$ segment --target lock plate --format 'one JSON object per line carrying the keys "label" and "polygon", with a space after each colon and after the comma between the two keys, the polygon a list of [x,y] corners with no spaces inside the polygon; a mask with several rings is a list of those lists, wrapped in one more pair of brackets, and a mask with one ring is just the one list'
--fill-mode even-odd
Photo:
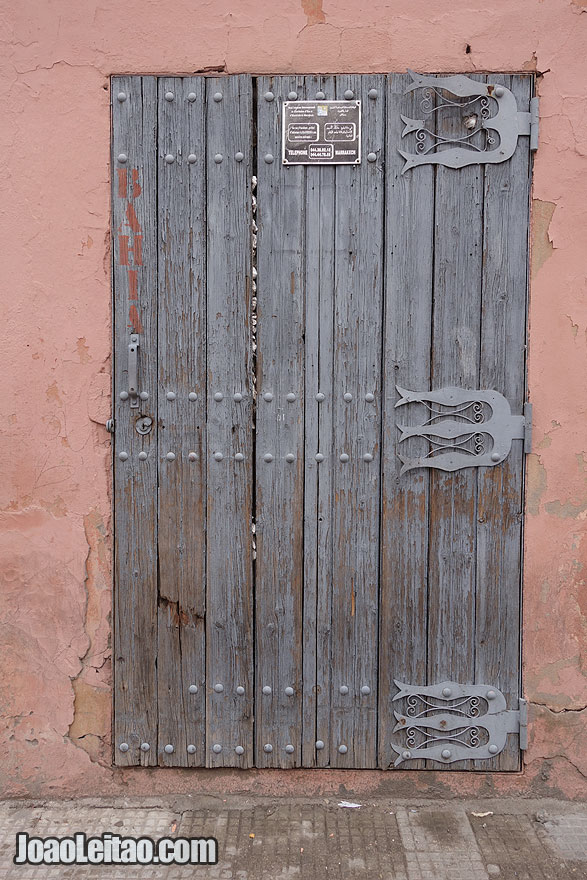
{"label": "lock plate", "polygon": [[135,423],[135,428],[138,434],[142,435],[146,435],[150,433],[152,429],[153,423],[153,419],[149,417],[141,416]]}

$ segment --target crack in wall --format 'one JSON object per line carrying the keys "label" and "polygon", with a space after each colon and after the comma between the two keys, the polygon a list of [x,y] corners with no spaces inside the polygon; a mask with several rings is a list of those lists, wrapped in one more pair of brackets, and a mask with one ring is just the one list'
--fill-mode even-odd
{"label": "crack in wall", "polygon": [[530,700],[530,706],[538,706],[542,708],[546,708],[549,712],[555,715],[558,715],[566,713],[579,713],[583,712],[587,710],[587,705],[578,707],[564,707],[560,709],[555,709],[550,706],[546,703],[534,700]]}

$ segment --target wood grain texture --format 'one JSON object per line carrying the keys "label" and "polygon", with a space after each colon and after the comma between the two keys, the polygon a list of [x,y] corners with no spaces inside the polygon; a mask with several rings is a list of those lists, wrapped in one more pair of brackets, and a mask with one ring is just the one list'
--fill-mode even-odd
{"label": "wood grain texture", "polygon": [[[367,767],[376,765],[377,719],[377,666],[379,561],[381,355],[383,299],[383,234],[384,188],[383,162],[385,115],[385,80],[379,76],[338,76],[336,87],[338,100],[350,89],[362,103],[363,128],[361,165],[336,167],[335,212],[335,259],[332,417],[333,441],[325,463],[332,471],[332,526],[333,540],[332,643],[330,767]],[[376,88],[380,96],[376,102],[368,98],[369,88]],[[378,157],[376,162],[365,161],[371,151]],[[375,395],[372,403],[366,400],[367,393]],[[373,456],[372,462],[365,461],[364,454]],[[348,687],[348,694],[341,693],[341,687]],[[351,400],[344,400],[345,393],[353,396]]]}
{"label": "wood grain texture", "polygon": [[[426,684],[427,678],[428,493],[430,473],[424,469],[409,471],[400,477],[401,463],[397,454],[410,456],[419,454],[421,441],[410,439],[399,444],[398,422],[406,422],[406,416],[394,407],[399,397],[395,385],[410,389],[429,389],[433,277],[434,169],[425,165],[401,175],[405,163],[398,151],[404,126],[400,115],[418,119],[420,98],[417,93],[403,94],[411,81],[411,76],[394,74],[388,78],[386,124],[386,284],[383,373],[382,495],[381,563],[379,654],[379,767],[392,769],[396,754],[391,748],[395,708],[404,709],[391,702],[397,691],[394,681]],[[409,422],[415,424],[426,419],[424,405],[410,405]],[[416,770],[425,763],[413,761],[408,765]]]}
{"label": "wood grain texture", "polygon": [[[115,77],[112,82],[113,107],[112,183],[113,231],[114,347],[114,502],[116,510],[114,616],[114,756],[117,766],[157,764],[157,392],[157,248],[156,225],[156,80],[152,77]],[[130,399],[120,400],[120,392],[128,391],[128,348],[131,332],[139,336],[138,368],[139,390],[148,392],[150,399],[131,409]],[[135,421],[143,415],[154,419],[154,429],[145,437],[135,431]],[[120,752],[119,745],[124,742],[130,746],[128,752]],[[144,462],[137,457],[142,450],[148,454]],[[141,742],[149,744],[149,751],[140,751]],[[116,98],[121,91],[127,96],[123,102]],[[127,161],[118,161],[123,154]]]}
{"label": "wood grain texture", "polygon": [[[253,94],[251,77],[245,76],[206,78],[207,157],[207,611],[206,620],[207,766],[250,766],[253,762],[253,585],[252,574],[253,404],[251,328],[251,200]],[[241,757],[234,752],[237,745],[245,749]],[[242,401],[234,401],[234,394],[244,395]],[[246,689],[243,695],[236,694],[238,686]],[[234,156],[240,152],[244,157],[239,163]],[[212,750],[215,744],[222,748],[218,754]],[[237,454],[245,456],[242,461],[235,460]]]}
{"label": "wood grain texture", "polygon": [[[205,764],[205,613],[206,456],[205,435],[206,401],[206,252],[204,82],[201,77],[158,79],[158,224],[159,278],[158,316],[159,510],[158,706],[159,720],[159,762],[164,766],[200,766]],[[188,754],[187,745],[196,745],[196,754]],[[170,755],[163,750],[169,743],[175,748]],[[197,694],[188,693],[192,683],[198,686]],[[196,461],[189,460],[190,453],[198,455]],[[198,395],[195,401],[189,399],[189,393]]]}
{"label": "wood grain texture", "polygon": [[[445,679],[497,686],[515,710],[520,689],[520,588],[523,469],[522,441],[516,440],[504,465],[446,473],[421,468],[401,475],[398,453],[409,456],[423,452],[421,438],[398,444],[398,421],[416,424],[426,408],[395,409],[398,385],[415,391],[452,385],[501,391],[519,415],[524,401],[530,163],[528,138],[521,138],[512,160],[498,165],[452,169],[423,166],[401,175],[402,115],[418,117],[419,93],[404,95],[409,76],[259,77],[255,88],[249,76],[174,78],[118,77],[113,79],[113,209],[115,484],[114,702],[115,762],[123,766],[393,767],[394,680],[432,685]],[[318,90],[340,99],[349,88],[362,100],[363,136],[361,166],[281,166],[281,109],[290,91],[312,100]],[[434,769],[518,770],[518,738],[512,737],[498,759],[447,765],[426,761]],[[139,390],[149,393],[136,409],[118,396],[127,387],[130,332],[139,334]],[[257,174],[257,350],[252,343],[252,175]],[[528,109],[531,76],[490,76],[514,91],[520,111]],[[439,116],[439,133],[463,132],[454,112]],[[141,437],[134,428],[141,415],[154,418],[152,433]],[[258,557],[253,561],[253,517]]]}
{"label": "wood grain texture", "polygon": [[[257,128],[257,227],[257,374],[256,453],[256,649],[255,719],[256,765],[261,767],[300,766],[301,759],[302,637],[302,608],[304,533],[304,269],[304,167],[281,165],[281,126],[283,101],[292,90],[304,98],[303,81],[292,77],[264,78],[258,79]],[[268,102],[263,95],[271,90],[276,98]],[[287,744],[295,747],[291,754],[285,751]],[[286,460],[288,453],[294,456],[293,463]],[[285,694],[288,687],[293,689],[293,695]],[[288,402],[287,394],[296,396]]]}
{"label": "wood grain texture", "polygon": [[[484,253],[480,355],[480,387],[496,389],[509,400],[513,414],[522,414],[525,397],[525,360],[530,168],[529,139],[521,136],[513,157],[507,163],[486,167],[484,193]],[[505,695],[508,708],[516,709],[520,693],[520,594],[523,494],[523,441],[515,440],[507,460],[500,467],[480,469],[478,477],[475,642],[475,680],[498,687]],[[526,110],[531,96],[531,76],[499,76],[492,74],[487,82],[504,85],[514,93],[520,110]],[[519,770],[520,756],[517,737],[510,737],[503,752],[492,761],[476,761],[477,769]]]}
{"label": "wood grain texture", "polygon": [[[332,471],[328,459],[332,444],[333,349],[334,327],[334,237],[336,169],[330,166],[313,166],[306,169],[305,249],[305,417],[304,586],[303,665],[304,683],[302,761],[304,767],[328,766],[330,761],[330,684],[332,668],[331,622],[332,572]],[[306,95],[312,100],[319,90],[331,101],[335,96],[336,82],[334,77],[306,77]],[[319,464],[315,457],[321,451],[327,460]],[[324,749],[316,751],[315,742],[324,741]],[[325,395],[322,401],[316,400],[316,393]]]}

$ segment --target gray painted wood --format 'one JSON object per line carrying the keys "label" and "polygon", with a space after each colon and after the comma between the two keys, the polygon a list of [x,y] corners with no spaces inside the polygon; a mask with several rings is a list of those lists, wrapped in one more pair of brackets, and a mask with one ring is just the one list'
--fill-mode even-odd
{"label": "gray painted wood", "polygon": [[[404,126],[400,114],[417,119],[420,114],[418,93],[403,94],[411,81],[410,75],[394,74],[388,78],[387,102],[386,195],[386,289],[383,372],[382,493],[381,564],[379,652],[379,767],[392,767],[397,755],[391,748],[395,723],[392,700],[397,691],[394,681],[427,684],[426,644],[428,561],[428,506],[429,472],[424,469],[410,471],[401,476],[398,422],[405,422],[405,415],[394,407],[399,397],[395,385],[409,389],[429,389],[433,277],[434,169],[428,165],[401,175],[404,162],[398,151]],[[401,443],[401,455],[419,455],[421,440],[411,439]],[[426,419],[424,406],[410,406],[410,424]],[[424,762],[411,762],[409,766],[418,769]]]}
{"label": "gray painted wood", "polygon": [[[436,389],[451,385],[473,389],[479,388],[479,371],[483,238],[483,165],[474,165],[455,171],[438,165],[436,172],[434,262],[434,294],[432,330],[431,388]],[[428,683],[449,680],[464,683],[474,682],[477,485],[477,468],[468,468],[452,473],[432,470],[430,476],[429,519]],[[463,131],[461,119],[453,114],[438,113],[438,132],[445,135]],[[436,768],[467,769],[467,761],[447,765],[430,762]]]}
{"label": "gray painted wood", "polygon": [[[251,298],[252,79],[246,75],[206,79],[207,169],[207,523],[206,712],[207,766],[250,766],[253,762],[253,666],[252,491],[253,476]],[[245,752],[239,757],[233,749],[241,745]],[[235,692],[239,686],[246,690],[242,697]],[[236,402],[233,395],[243,394],[243,401]],[[234,159],[238,151],[243,153],[243,161]],[[215,744],[221,746],[219,754],[212,751]],[[237,454],[245,455],[243,461],[235,460]],[[223,394],[222,401],[215,400],[215,394]],[[215,453],[224,456],[216,461]],[[221,693],[213,688],[222,685]]]}
{"label": "gray painted wood", "polygon": [[[159,718],[159,762],[164,766],[200,766],[205,764],[205,576],[206,453],[205,438],[206,400],[206,275],[204,79],[198,78],[160,78],[158,84],[158,212],[159,284],[158,312],[159,510],[158,708]],[[169,743],[175,748],[170,755],[163,750]],[[195,754],[187,753],[187,745],[197,746]],[[197,694],[188,693],[192,683],[198,686]],[[190,392],[198,395],[194,402],[189,399]],[[190,460],[190,453],[197,455],[197,461]]]}
{"label": "gray painted wood", "polygon": [[[338,76],[336,87],[339,100],[349,88],[362,103],[363,129],[361,165],[336,167],[335,216],[334,354],[332,400],[333,442],[325,463],[332,472],[332,505],[333,559],[330,767],[367,767],[376,765],[377,717],[377,654],[379,555],[381,355],[383,296],[383,251],[385,83],[383,76]],[[376,88],[380,96],[375,102],[368,98],[369,88]],[[365,161],[369,151],[377,154],[377,162]],[[367,403],[365,394],[374,394],[376,400]],[[349,694],[341,694],[340,687],[349,687]],[[373,461],[365,462],[363,455],[373,455]],[[353,396],[349,402],[344,399],[345,392]],[[339,750],[341,746],[348,750],[343,755]],[[341,456],[350,456],[346,463]]]}
{"label": "gray painted wood", "polygon": [[[157,764],[157,464],[157,406],[156,383],[157,343],[156,142],[156,80],[152,77],[116,77],[112,79],[113,119],[112,170],[114,327],[114,395],[113,410],[116,426],[114,438],[114,499],[116,515],[115,546],[114,632],[114,758],[118,766],[140,765],[151,766]],[[139,334],[138,373],[140,390],[149,393],[149,399],[136,408],[130,408],[130,400],[121,401],[119,393],[128,390],[128,347],[133,331]],[[135,430],[135,421],[141,414],[153,418],[155,426],[151,434],[142,437]],[[124,741],[131,748],[120,753],[119,746]],[[140,743],[149,743],[150,751],[140,751]],[[147,453],[146,462],[138,459],[141,450]],[[126,100],[118,101],[118,93],[126,94]],[[117,159],[122,153],[128,158],[123,162]],[[128,456],[124,461],[118,457],[122,453]]]}
{"label": "gray painted wood", "polygon": [[[522,414],[525,395],[525,354],[530,164],[529,139],[522,137],[510,162],[486,167],[484,202],[484,256],[481,335],[480,388],[497,388],[509,401],[515,414]],[[478,475],[475,643],[475,676],[477,682],[495,685],[504,693],[509,708],[516,709],[520,688],[520,589],[523,494],[523,443],[515,440],[510,454],[501,467],[480,470]],[[478,769],[518,770],[521,765],[517,737],[509,737],[506,749],[493,761],[477,761]],[[504,85],[513,91],[520,109],[527,108],[531,95],[531,76],[492,76],[487,77],[489,82]]]}
{"label": "gray painted wood", "polygon": [[[402,96],[408,77],[353,77],[259,78],[255,111],[250,77],[160,79],[158,130],[156,83],[150,76],[113,79],[113,201],[116,566],[115,606],[115,762],[173,766],[390,766],[394,679],[431,684],[446,679],[497,685],[515,709],[519,688],[520,567],[523,458],[520,440],[502,467],[447,473],[416,471],[400,476],[395,385],[417,389],[455,384],[471,388],[498,388],[521,413],[524,391],[529,166],[528,141],[522,137],[512,161],[488,168],[418,168],[400,176],[401,113],[417,117],[417,96]],[[319,88],[330,98],[350,88],[363,99],[363,163],[359,168],[281,167],[280,100],[293,89],[311,99]],[[251,129],[257,114],[258,220],[257,431],[253,432],[254,392],[251,299],[251,177],[255,170]],[[140,332],[139,387],[150,395],[137,410],[117,396],[127,385],[127,345],[132,325]],[[497,761],[478,763],[478,769],[518,769],[515,737]],[[530,77],[491,77],[512,87],[523,110],[530,96]],[[253,610],[252,517],[255,493],[257,524],[256,596]],[[144,438],[133,429],[137,416],[152,415],[156,427]],[[159,597],[157,590],[157,539],[159,543]],[[470,761],[449,769],[474,769]]]}
{"label": "gray painted wood", "polygon": [[[256,420],[256,539],[257,543],[255,595],[256,645],[255,721],[256,765],[262,767],[299,766],[301,759],[302,647],[302,611],[304,524],[303,494],[304,486],[304,168],[281,166],[281,117],[283,101],[291,90],[304,97],[303,81],[290,77],[258,79],[257,128],[258,149],[257,178],[257,397]],[[276,98],[268,102],[263,95],[271,90]],[[287,454],[295,455],[294,462],[286,462]],[[291,754],[285,751],[287,744],[295,747]],[[293,696],[285,693],[287,687],[294,689]],[[287,401],[287,394],[295,394],[295,400]]]}
{"label": "gray painted wood", "polygon": [[[332,470],[327,461],[319,464],[314,456],[322,450],[327,459],[332,443],[333,339],[334,331],[334,234],[336,169],[330,166],[308,167],[306,174],[305,277],[306,317],[305,340],[305,415],[304,586],[303,665],[304,689],[302,755],[303,767],[328,766],[330,761],[330,685],[332,661],[331,629],[332,563],[332,506],[331,502]],[[306,95],[313,100],[319,90],[330,100],[335,98],[335,77],[306,77]],[[324,750],[315,750],[316,740],[324,741]],[[322,403],[316,399],[317,392],[325,395]]]}

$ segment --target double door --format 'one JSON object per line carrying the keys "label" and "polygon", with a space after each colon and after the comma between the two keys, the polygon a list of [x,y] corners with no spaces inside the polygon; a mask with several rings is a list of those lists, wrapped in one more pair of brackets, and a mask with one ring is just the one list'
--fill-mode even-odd
{"label": "double door", "polygon": [[[408,74],[317,77],[117,77],[112,80],[113,172],[115,604],[114,608],[115,762],[124,766],[518,769],[520,594],[524,451],[523,437],[530,152],[523,137],[508,162],[453,168],[429,163],[405,170],[405,121],[421,115],[422,101]],[[283,102],[317,99],[361,102],[360,164],[285,165],[281,156]],[[526,107],[531,97],[531,76],[490,76]],[[448,108],[437,131],[471,124]],[[511,441],[503,455],[503,429]]]}

